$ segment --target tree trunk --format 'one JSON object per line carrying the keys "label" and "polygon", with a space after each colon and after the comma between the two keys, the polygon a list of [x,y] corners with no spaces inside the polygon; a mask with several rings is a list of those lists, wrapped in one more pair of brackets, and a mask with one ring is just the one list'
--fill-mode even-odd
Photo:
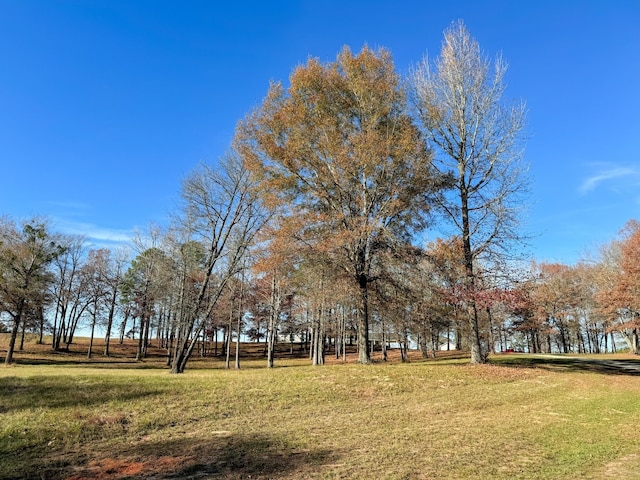
{"label": "tree trunk", "polygon": [[232,306],[230,315],[229,320],[227,336],[226,345],[226,350],[225,367],[226,369],[230,369],[230,353],[231,349],[232,331],[233,310],[233,306]]}
{"label": "tree trunk", "polygon": [[60,350],[60,344],[61,346],[63,332],[65,328],[65,322],[64,317],[61,317],[59,326],[57,331],[54,336],[52,343],[52,349],[56,351]]}
{"label": "tree trunk", "polygon": [[271,306],[269,318],[267,337],[267,368],[273,368],[274,364],[274,357],[276,334],[276,323],[280,312],[278,306],[280,302],[277,293],[277,287],[276,274],[274,273],[272,277],[271,291],[270,300]]}
{"label": "tree trunk", "polygon": [[462,330],[460,326],[461,325],[456,325],[455,330],[456,350],[461,351],[462,349]]}
{"label": "tree trunk", "polygon": [[143,350],[144,332],[145,324],[146,322],[144,318],[146,314],[144,311],[145,306],[143,303],[143,314],[140,319],[140,329],[137,348],[136,352],[136,356],[135,361],[141,361],[143,357]]}
{"label": "tree trunk", "polygon": [[128,307],[127,309],[120,325],[119,334],[119,345],[123,345],[126,332],[126,325],[128,321],[130,315]]}
{"label": "tree trunk", "polygon": [[117,298],[117,288],[114,288],[112,293],[107,321],[105,339],[104,356],[109,356],[110,337],[115,313],[116,302]]}
{"label": "tree trunk", "polygon": [[19,347],[19,351],[23,351],[24,349],[25,332],[26,328],[26,320],[24,320],[22,321],[21,338]]}
{"label": "tree trunk", "polygon": [[241,324],[241,320],[240,313],[238,317],[237,328],[237,333],[235,345],[235,366],[234,364],[235,369],[240,369],[240,350]]}
{"label": "tree trunk", "polygon": [[388,359],[387,347],[386,328],[385,324],[383,319],[382,324],[382,332],[381,330],[382,338],[381,346],[382,350],[382,358],[385,363]]}
{"label": "tree trunk", "polygon": [[87,356],[87,358],[91,358],[92,354],[92,349],[93,345],[95,328],[96,320],[96,312],[94,311],[92,315],[92,320],[90,336],[90,341]]}
{"label": "tree trunk", "polygon": [[45,342],[43,340],[44,332],[44,324],[45,322],[43,308],[39,307],[38,311],[39,321],[39,337],[38,344],[41,345]]}
{"label": "tree trunk", "polygon": [[52,350],[57,350],[56,342],[56,338],[58,329],[58,320],[61,306],[60,299],[58,299],[56,303],[56,308],[55,310],[52,331]]}
{"label": "tree trunk", "polygon": [[166,365],[169,367],[173,366],[172,365],[172,356],[171,354],[173,349],[175,332],[173,328],[172,328],[168,334],[167,343],[167,356]]}
{"label": "tree trunk", "polygon": [[362,274],[359,276],[360,298],[361,303],[358,318],[358,335],[357,339],[358,353],[358,363],[365,364],[371,364],[371,359],[368,348],[369,342],[369,319],[368,284],[368,279],[366,275]]}
{"label": "tree trunk", "polygon": [[5,358],[5,365],[13,364],[13,355],[18,332],[22,319],[22,313],[24,306],[24,301],[21,301],[16,315],[13,320],[13,323],[10,340],[8,347],[7,354]]}
{"label": "tree trunk", "polygon": [[149,339],[151,328],[151,316],[148,316],[145,321],[144,330],[144,335],[142,347],[142,357],[145,358],[147,357],[148,348],[150,340]]}
{"label": "tree trunk", "polygon": [[629,342],[630,349],[633,354],[638,354],[639,352],[638,334],[638,330],[634,328],[631,332],[630,339],[630,344]]}
{"label": "tree trunk", "polygon": [[346,315],[344,307],[342,309],[342,342],[343,347],[342,352],[342,361],[346,363],[346,353],[347,341],[346,320]]}
{"label": "tree trunk", "polygon": [[610,332],[611,340],[611,349],[612,353],[616,353],[617,351],[615,343],[615,340],[613,332],[614,331]]}
{"label": "tree trunk", "polygon": [[314,326],[312,332],[312,345],[311,349],[312,359],[312,366],[324,365],[324,345],[323,340],[324,334],[323,330],[324,326],[323,317],[323,307],[320,307],[314,317]]}
{"label": "tree trunk", "polygon": [[489,344],[488,353],[495,353],[495,346],[494,329],[493,320],[490,307],[486,307],[486,311],[488,319],[489,325]]}
{"label": "tree trunk", "polygon": [[471,364],[478,364],[486,363],[486,358],[483,354],[482,350],[477,306],[475,301],[476,289],[476,283],[473,262],[473,254],[471,246],[468,198],[468,193],[466,187],[466,181],[462,170],[459,177],[462,221],[462,232],[463,252],[466,277],[467,298],[468,304],[467,311],[470,330],[470,335],[469,342],[471,353]]}

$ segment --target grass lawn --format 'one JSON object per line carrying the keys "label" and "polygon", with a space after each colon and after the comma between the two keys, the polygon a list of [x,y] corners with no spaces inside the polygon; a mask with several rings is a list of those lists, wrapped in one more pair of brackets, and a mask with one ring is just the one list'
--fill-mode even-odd
{"label": "grass lawn", "polygon": [[547,359],[523,355],[494,356],[490,365],[470,366],[465,359],[414,360],[409,363],[392,362],[363,366],[350,362],[311,367],[306,359],[279,360],[275,369],[264,369],[265,361],[244,359],[241,370],[224,370],[220,359],[194,361],[183,375],[169,375],[160,357],[137,364],[125,358],[101,359],[99,348],[95,360],[87,363],[80,353],[48,355],[29,344],[26,353],[16,352],[17,365],[0,368],[0,479],[230,478],[435,479],[491,478],[514,479],[567,479],[640,478],[640,377],[633,371],[617,371],[590,363],[561,358]]}

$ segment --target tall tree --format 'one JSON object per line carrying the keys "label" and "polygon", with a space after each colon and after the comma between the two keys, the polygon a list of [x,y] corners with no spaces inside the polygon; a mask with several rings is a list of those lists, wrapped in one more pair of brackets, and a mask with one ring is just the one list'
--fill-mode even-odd
{"label": "tall tree", "polygon": [[106,249],[99,249],[97,250],[90,250],[87,261],[83,267],[81,273],[86,279],[88,286],[88,294],[90,303],[88,308],[91,318],[90,339],[87,357],[91,358],[93,350],[94,337],[96,324],[102,309],[105,307],[105,301],[109,293],[107,282],[107,273],[110,251]]}
{"label": "tall tree", "polygon": [[48,232],[45,224],[35,220],[24,224],[21,231],[11,222],[4,222],[0,227],[0,310],[8,313],[12,319],[11,335],[5,361],[7,365],[12,363],[17,333],[28,312],[36,306],[41,306],[46,302],[43,298],[53,280],[49,267],[52,261],[63,252],[63,249]]}
{"label": "tall tree", "polygon": [[379,252],[409,239],[412,232],[424,225],[431,195],[442,183],[431,166],[431,156],[418,129],[407,111],[404,91],[389,52],[383,49],[375,51],[365,47],[356,55],[345,47],[333,63],[323,64],[318,59],[310,59],[307,64],[296,68],[290,76],[290,87],[285,89],[281,83],[273,83],[261,106],[239,124],[236,144],[250,170],[260,175],[270,201],[290,213],[300,227],[294,234],[335,259],[336,263],[347,273],[359,290],[360,308],[358,331],[359,362],[369,364],[369,289],[375,278],[375,264]]}
{"label": "tall tree", "polygon": [[79,319],[88,305],[84,286],[80,272],[86,256],[85,240],[80,236],[61,235],[59,239],[64,251],[54,261],[55,282],[53,288],[53,294],[56,304],[54,316],[53,329],[52,350],[59,350],[63,340],[66,344],[68,336],[72,336],[73,331]]}
{"label": "tall tree", "polygon": [[436,164],[441,172],[450,172],[456,179],[456,187],[450,195],[445,196],[441,206],[445,216],[451,221],[457,234],[462,238],[468,297],[467,305],[471,339],[471,363],[481,363],[485,361],[478,321],[478,310],[474,297],[477,287],[474,263],[479,257],[495,253],[504,253],[507,245],[520,237],[518,230],[518,213],[522,206],[522,194],[526,192],[525,170],[521,164],[522,155],[521,134],[524,124],[525,110],[523,104],[508,105],[503,100],[505,85],[503,81],[507,67],[500,57],[496,58],[492,71],[490,61],[483,56],[476,40],[472,38],[462,22],[457,22],[445,31],[440,57],[433,63],[427,58],[417,67],[412,76],[417,109],[430,143],[436,149]]}
{"label": "tall tree", "polygon": [[[308,259],[309,250],[308,246],[295,241],[295,237],[291,236],[289,232],[279,227],[280,221],[279,217],[272,217],[269,223],[265,225],[258,238],[258,246],[254,251],[253,271],[256,275],[252,283],[252,294],[255,298],[252,307],[251,315],[255,321],[266,324],[265,338],[267,359],[267,368],[273,368],[275,359],[275,346],[280,328],[280,322],[283,316],[283,306],[292,296],[291,278],[293,273],[300,264]],[[291,321],[287,323],[290,330],[295,325]]]}
{"label": "tall tree", "polygon": [[235,153],[231,152],[226,158],[222,159],[217,170],[203,164],[183,182],[182,194],[184,205],[182,228],[191,239],[202,244],[205,255],[200,262],[193,300],[182,305],[178,320],[179,326],[172,361],[172,373],[182,373],[200,336],[204,330],[228,282],[244,268],[243,261],[256,233],[264,223],[266,219],[261,203],[256,195],[254,180]]}
{"label": "tall tree", "polygon": [[138,346],[135,360],[142,360],[146,354],[152,318],[156,312],[156,303],[168,286],[171,275],[169,270],[171,261],[164,251],[154,246],[143,251],[131,261],[131,265],[125,274],[120,287],[123,300],[133,305],[132,315],[139,319],[139,327]]}
{"label": "tall tree", "polygon": [[105,327],[105,335],[104,356],[110,356],[110,342],[113,323],[116,315],[116,311],[118,304],[120,290],[120,286],[123,280],[124,267],[127,262],[128,254],[124,249],[116,251],[115,255],[109,254],[107,268],[105,277],[107,290],[107,310],[108,310]]}

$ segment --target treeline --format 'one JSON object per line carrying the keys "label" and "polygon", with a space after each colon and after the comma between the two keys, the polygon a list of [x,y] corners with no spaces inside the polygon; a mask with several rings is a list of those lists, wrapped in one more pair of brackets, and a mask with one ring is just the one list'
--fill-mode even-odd
{"label": "treeline", "polygon": [[[141,235],[129,251],[89,250],[82,239],[50,232],[46,224],[35,219],[20,226],[6,218],[0,226],[0,309],[12,334],[6,364],[11,362],[18,337],[30,330],[53,335],[52,349],[63,349],[72,343],[78,325],[107,332],[103,355],[109,355],[109,340],[134,334],[138,342],[137,359],[143,359],[152,338],[167,349],[167,361],[174,373],[183,372],[190,357],[208,341],[222,340],[230,367],[232,347],[244,334],[248,339],[266,342],[267,366],[273,366],[276,341],[305,341],[314,365],[322,364],[328,342],[342,356],[346,344],[356,341],[360,363],[369,363],[371,348],[399,344],[404,357],[410,347],[420,348],[425,355],[434,355],[442,347],[468,350],[474,363],[484,362],[491,351],[513,348],[535,351],[602,351],[616,347],[611,332],[628,330],[636,316],[633,307],[601,303],[616,298],[582,277],[582,272],[597,268],[539,265],[532,269],[514,268],[523,261],[512,253],[522,236],[518,222],[526,190],[520,134],[524,123],[524,105],[503,102],[505,70],[500,58],[489,62],[461,22],[446,30],[441,54],[434,62],[424,61],[406,79],[399,76],[388,51],[365,48],[356,55],[346,47],[332,64],[312,59],[292,72],[288,87],[274,82],[261,105],[240,122],[230,151],[215,167],[200,165],[181,185],[181,207],[170,226]],[[422,231],[447,230],[448,237],[426,244],[419,242]],[[592,292],[564,291],[574,277]],[[609,279],[614,290],[613,267],[596,277]],[[625,255],[609,253],[607,266]]]}
{"label": "treeline", "polygon": [[[82,238],[49,232],[45,224],[32,221],[19,228],[6,220],[2,225],[2,309],[18,349],[22,349],[25,332],[50,335],[53,350],[68,349],[79,326],[94,336],[96,326],[106,339],[101,355],[109,356],[110,342],[132,337],[137,340],[137,359],[144,359],[151,341],[166,349],[169,366],[178,358],[188,338],[198,354],[206,354],[208,343],[222,343],[227,366],[240,366],[234,345],[242,336],[245,341],[264,342],[268,365],[273,367],[275,342],[306,345],[313,363],[322,365],[327,347],[340,359],[357,337],[359,308],[353,285],[331,265],[302,258],[274,258],[270,252],[247,251],[232,271],[226,263],[210,273],[210,285],[205,290],[207,310],[192,327],[186,309],[195,310],[205,274],[207,254],[201,242],[180,243],[173,232],[152,232],[144,241],[154,243],[130,260],[129,249],[90,249]],[[616,351],[616,339],[624,339],[629,350],[638,354],[640,222],[630,221],[619,237],[601,249],[597,259],[573,265],[535,263],[506,277],[478,268],[481,286],[476,293],[482,341],[486,352],[513,350],[540,353],[603,353]],[[369,301],[372,318],[368,348],[381,349],[384,359],[389,343],[399,347],[405,359],[409,348],[420,348],[424,356],[436,356],[440,349],[468,349],[468,305],[463,286],[462,242],[457,236],[403,252],[403,258],[386,259],[385,272],[376,279]],[[87,354],[93,355],[91,341]]]}
{"label": "treeline", "polygon": [[623,339],[628,350],[635,354],[640,353],[638,342],[638,332],[640,312],[640,240],[640,222],[631,219],[621,231],[619,237],[600,247],[592,259],[583,261],[573,266],[554,263],[534,264],[528,276],[510,290],[510,308],[512,315],[512,329],[524,335],[522,342],[530,352],[599,353],[616,351],[616,335]]}

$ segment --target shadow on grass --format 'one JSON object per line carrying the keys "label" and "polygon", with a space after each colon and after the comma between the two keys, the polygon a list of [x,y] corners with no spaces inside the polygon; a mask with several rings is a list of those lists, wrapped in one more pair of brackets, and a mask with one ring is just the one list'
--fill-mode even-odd
{"label": "shadow on grass", "polygon": [[640,376],[640,360],[616,359],[599,359],[580,357],[574,357],[558,355],[510,355],[502,357],[493,357],[490,362],[496,365],[523,368],[539,368],[557,371],[589,372],[609,375],[617,375]]}
{"label": "shadow on grass", "polygon": [[33,377],[27,379],[12,377],[0,378],[0,414],[16,410],[40,408],[56,408],[77,407],[103,404],[112,401],[127,401],[165,393],[153,387],[140,383],[133,385],[126,379],[110,379],[107,385],[102,379],[73,376],[69,375],[50,377],[45,376]]}
{"label": "shadow on grass", "polygon": [[23,357],[16,361],[14,365],[49,366],[74,366],[90,368],[108,368],[121,369],[125,368],[140,369],[167,369],[166,361],[156,359],[144,361],[136,361],[133,359],[112,359],[108,358],[100,359],[89,359],[76,356],[77,357],[59,358],[33,358]]}
{"label": "shadow on grass", "polygon": [[84,459],[82,465],[73,465],[73,461],[55,466],[55,459],[49,459],[50,463],[43,462],[41,470],[25,472],[23,479],[35,474],[53,479],[82,480],[94,479],[111,480],[126,478],[155,479],[175,479],[179,480],[212,478],[225,479],[255,479],[278,478],[288,475],[304,478],[324,467],[330,468],[340,458],[334,451],[322,449],[299,449],[280,439],[265,434],[232,434],[228,432],[211,432],[207,438],[178,438],[164,441],[148,442],[116,452],[103,452],[100,459]]}

